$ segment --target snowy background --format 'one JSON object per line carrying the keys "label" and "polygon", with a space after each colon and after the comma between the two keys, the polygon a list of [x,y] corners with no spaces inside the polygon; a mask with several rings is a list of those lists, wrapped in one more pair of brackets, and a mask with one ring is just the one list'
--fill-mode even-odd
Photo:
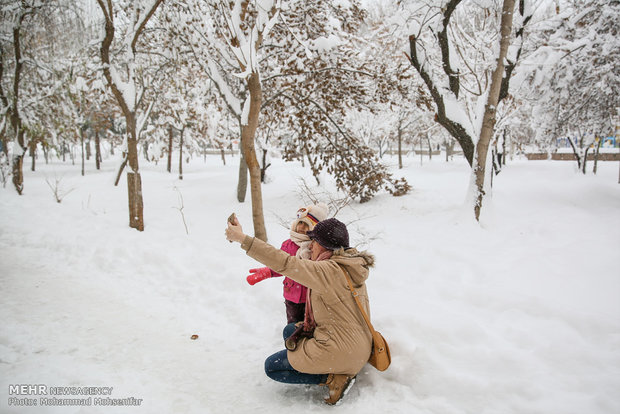
{"label": "snowy background", "polygon": [[[398,199],[383,193],[365,204],[354,203],[337,215],[350,226],[353,242],[376,254],[377,262],[368,282],[373,321],[390,343],[394,363],[384,374],[367,365],[340,407],[328,407],[321,402],[325,391],[317,387],[276,384],[263,373],[264,358],[282,348],[281,331],[285,321],[281,279],[271,279],[249,287],[244,278],[257,263],[224,239],[225,218],[235,211],[247,233],[252,234],[251,202],[236,202],[237,158],[229,158],[226,166],[215,156],[185,165],[183,181],[164,171],[165,166],[142,163],[145,227],[142,233],[128,228],[125,178],[114,188],[116,164],[106,159],[100,172],[89,164],[83,178],[77,166],[40,162],[34,174],[25,168],[25,194],[19,197],[11,186],[0,190],[0,413],[293,413],[316,412],[363,413],[518,413],[565,414],[620,413],[620,191],[617,162],[600,162],[598,175],[575,173],[576,162],[514,160],[494,181],[494,194],[480,224],[473,222],[471,208],[464,205],[471,170],[465,161],[406,159],[405,169],[393,171],[406,177],[414,191]],[[141,407],[8,407],[8,384],[45,384],[49,386],[113,386],[112,398],[143,398]],[[300,165],[273,159],[263,194],[269,242],[277,246],[289,236],[284,226],[304,202],[299,191],[301,177],[314,181]],[[45,178],[70,193],[57,205]],[[186,235],[180,207],[190,232]],[[324,175],[328,190],[333,185]]]}

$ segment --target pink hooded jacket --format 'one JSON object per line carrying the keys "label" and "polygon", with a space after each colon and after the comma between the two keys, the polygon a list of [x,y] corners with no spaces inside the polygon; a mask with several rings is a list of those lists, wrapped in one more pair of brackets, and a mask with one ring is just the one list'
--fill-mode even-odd
{"label": "pink hooded jacket", "polygon": [[[285,276],[283,283],[283,295],[285,299],[295,303],[306,303],[307,288],[304,286]],[[281,250],[292,256],[296,255],[299,246],[290,239],[288,239],[282,243]],[[278,277],[283,275],[270,269],[273,277]]]}

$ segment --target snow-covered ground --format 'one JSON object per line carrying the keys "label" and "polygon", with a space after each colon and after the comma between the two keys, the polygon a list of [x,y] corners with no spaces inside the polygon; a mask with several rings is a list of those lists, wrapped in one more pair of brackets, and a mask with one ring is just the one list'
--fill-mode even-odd
{"label": "snow-covered ground", "polygon": [[[405,169],[394,173],[406,176],[414,190],[400,199],[382,193],[366,204],[354,204],[338,213],[340,219],[350,224],[353,242],[373,252],[378,260],[368,282],[374,326],[389,340],[394,363],[384,374],[367,365],[340,407],[324,406],[320,387],[287,385],[271,381],[263,372],[263,359],[282,348],[281,332],[285,317],[280,278],[249,286],[245,281],[247,270],[258,264],[224,239],[225,218],[235,210],[247,233],[252,234],[250,196],[243,205],[236,201],[237,158],[229,158],[225,167],[217,155],[185,165],[182,182],[159,166],[141,162],[146,230],[140,233],[128,227],[126,185],[113,186],[116,162],[106,159],[100,172],[89,163],[84,178],[76,165],[40,162],[34,174],[25,162],[25,194],[19,197],[8,184],[0,193],[0,413],[300,413],[311,412],[368,413],[464,413],[567,414],[620,413],[620,191],[617,162],[600,162],[598,176],[576,174],[574,162],[512,161],[495,180],[494,196],[480,226],[472,221],[470,208],[463,206],[470,176],[465,162],[409,158]],[[299,191],[301,176],[314,183],[302,166],[274,159],[263,194],[269,241],[278,246],[288,235],[281,222],[290,222],[303,201]],[[58,395],[29,396],[9,395],[10,384],[41,384],[50,387],[114,387],[108,397],[142,399],[140,406],[35,407],[9,406],[9,398],[82,398]],[[45,179],[69,193],[57,204]]]}

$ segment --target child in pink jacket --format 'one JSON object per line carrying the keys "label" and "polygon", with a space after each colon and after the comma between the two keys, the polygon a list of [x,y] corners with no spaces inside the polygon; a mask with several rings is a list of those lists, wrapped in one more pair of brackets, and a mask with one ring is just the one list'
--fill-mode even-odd
{"label": "child in pink jacket", "polygon": [[[292,222],[290,232],[290,238],[282,243],[281,249],[291,255],[306,259],[310,259],[310,239],[306,234],[307,231],[313,230],[315,225],[319,222],[326,219],[328,214],[328,206],[322,202],[318,204],[300,208],[297,212],[297,218]],[[294,323],[304,320],[305,307],[307,288],[285,276],[283,283],[283,293],[285,300],[287,319],[287,323]],[[251,286],[267,278],[283,276],[267,267],[255,269],[249,269],[251,274],[247,277],[247,281]]]}

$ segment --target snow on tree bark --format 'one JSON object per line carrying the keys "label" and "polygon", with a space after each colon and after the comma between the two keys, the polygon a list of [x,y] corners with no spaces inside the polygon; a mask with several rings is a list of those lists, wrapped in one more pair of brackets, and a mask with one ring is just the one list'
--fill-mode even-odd
{"label": "snow on tree bark", "polygon": [[489,144],[494,132],[495,119],[502,83],[502,79],[504,72],[504,61],[506,57],[510,43],[510,37],[512,29],[513,13],[515,0],[504,0],[502,11],[502,15],[500,29],[500,49],[496,67],[492,75],[490,88],[483,118],[481,131],[479,140],[476,146],[476,155],[473,169],[475,176],[475,192],[474,211],[476,220],[479,220],[484,197],[490,187],[489,182],[491,172],[487,160],[489,153]]}
{"label": "snow on tree bark", "polygon": [[[29,5],[23,5],[18,7],[12,23],[11,32],[14,56],[14,65],[12,89],[12,95],[10,103],[0,85],[0,93],[1,99],[9,117],[11,130],[14,137],[14,146],[12,163],[12,182],[18,194],[22,195],[24,187],[23,178],[23,157],[27,149],[22,122],[19,110],[19,103],[20,81],[22,73],[23,61],[21,57],[21,35],[22,25],[27,14],[32,12]],[[4,48],[0,47],[0,75],[4,75]]]}
{"label": "snow on tree bark", "polygon": [[[472,169],[472,177],[470,195],[473,199],[475,219],[479,220],[483,198],[490,191],[489,181],[485,177],[489,175],[488,162],[489,144],[495,132],[496,115],[499,102],[508,96],[509,81],[522,49],[523,28],[530,20],[531,12],[523,0],[519,2],[519,18],[516,32],[517,42],[509,51],[515,5],[515,0],[504,0],[499,24],[500,40],[499,49],[491,64],[491,55],[497,47],[484,44],[497,33],[488,28],[498,27],[492,23],[483,25],[485,32],[478,33],[476,22],[493,18],[493,10],[487,5],[463,3],[459,0],[450,0],[436,10],[432,4],[413,12],[419,23],[415,33],[409,35],[410,60],[431,95],[437,109],[435,120],[447,130],[459,143]],[[489,63],[479,63],[479,57],[467,56],[468,49],[477,47],[481,47],[479,55],[486,55]],[[477,18],[471,19],[471,13],[482,14]],[[461,9],[467,9],[468,14],[458,14]],[[433,68],[440,65],[443,74]],[[484,111],[478,111],[484,99]],[[493,72],[489,81],[487,71]],[[458,55],[458,69],[454,62]],[[437,46],[431,45],[436,40]],[[459,52],[454,54],[453,48]],[[486,34],[486,38],[479,37]]]}
{"label": "snow on tree bark", "polygon": [[615,126],[612,120],[620,106],[620,22],[618,18],[620,11],[620,2],[600,0],[568,0],[561,9],[556,9],[556,15],[545,20],[544,29],[534,33],[538,48],[528,59],[527,65],[534,68],[525,81],[526,87],[533,92],[530,98],[533,103],[531,111],[532,125],[538,134],[537,139],[540,145],[557,147],[556,138],[566,138],[573,151],[580,171],[585,173],[586,152],[595,142],[596,137],[602,138],[616,134]]}
{"label": "snow on tree bark", "polygon": [[258,122],[262,98],[262,91],[259,76],[257,72],[252,72],[248,79],[249,95],[249,106],[248,111],[247,124],[242,125],[241,140],[244,156],[250,175],[250,190],[252,201],[252,211],[254,227],[254,236],[264,241],[267,241],[267,235],[264,222],[263,207],[261,185],[261,169],[257,159],[254,141],[256,130],[258,126]]}
{"label": "snow on tree bark", "polygon": [[[110,60],[110,48],[115,36],[115,27],[114,22],[115,10],[111,0],[96,0],[105,18],[105,30],[103,39],[101,43],[100,52],[104,75],[125,117],[127,130],[127,163],[131,169],[127,174],[129,210],[129,226],[140,231],[144,231],[144,222],[141,177],[139,170],[137,142],[139,131],[137,127],[138,121],[136,115],[137,94],[142,93],[137,91],[135,65],[136,45],[147,23],[163,0],[152,0],[144,4],[135,1],[131,6],[131,21],[126,34],[123,52],[127,67],[127,81],[123,80],[119,74],[117,69]],[[141,127],[146,117],[142,117],[140,121]]]}

